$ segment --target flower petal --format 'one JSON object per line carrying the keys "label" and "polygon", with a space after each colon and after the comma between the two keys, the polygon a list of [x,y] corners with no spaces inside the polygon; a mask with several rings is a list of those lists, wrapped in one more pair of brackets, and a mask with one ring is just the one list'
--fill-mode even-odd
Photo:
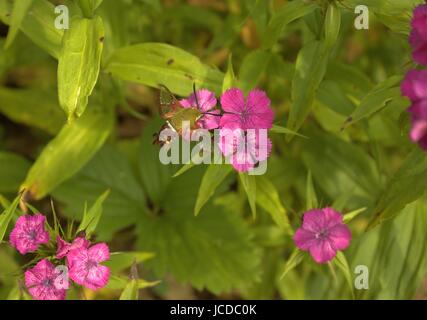
{"label": "flower petal", "polygon": [[314,209],[306,212],[303,217],[303,222],[302,227],[307,230],[313,232],[318,232],[324,229],[325,229],[326,226],[324,218],[324,212],[320,209]]}
{"label": "flower petal", "polygon": [[248,116],[245,117],[245,125],[244,129],[271,129],[274,118],[274,113],[270,106],[271,103],[270,100],[264,91],[255,89],[250,92],[247,99],[246,110]]}
{"label": "flower petal", "polygon": [[232,88],[224,92],[222,96],[221,97],[221,105],[223,110],[227,112],[236,113],[238,114],[245,111],[245,99],[243,93],[240,89],[236,88]]}
{"label": "flower petal", "polygon": [[304,229],[303,228],[299,228],[295,233],[295,234],[293,239],[297,247],[302,250],[307,251],[309,250],[311,246],[315,245],[317,240],[315,237],[315,233],[312,232]]}
{"label": "flower petal", "polygon": [[90,259],[99,263],[100,262],[106,261],[110,259],[110,254],[109,247],[104,243],[100,243],[93,246],[88,249],[88,253],[89,259]]}
{"label": "flower petal", "polygon": [[336,250],[335,249],[328,240],[321,240],[323,241],[316,242],[316,244],[310,247],[310,253],[314,260],[318,263],[322,264],[326,263],[330,261],[334,258],[336,254]]}
{"label": "flower petal", "polygon": [[346,249],[349,245],[352,237],[350,229],[346,226],[346,225],[342,224],[341,225],[337,225],[330,229],[329,232],[328,237],[334,248],[338,250],[342,250]]}
{"label": "flower petal", "polygon": [[220,110],[212,110],[208,112],[210,113],[208,114],[204,114],[201,118],[197,123],[199,127],[203,129],[210,130],[218,128],[220,124],[221,117]]}
{"label": "flower petal", "polygon": [[342,224],[343,224],[343,218],[342,214],[332,208],[328,207],[323,209],[324,215],[324,221],[326,228],[331,228],[337,225]]}
{"label": "flower petal", "polygon": [[98,266],[90,269],[85,280],[84,285],[90,289],[95,290],[102,288],[106,286],[109,280],[110,275],[110,271],[108,267],[101,265]]}

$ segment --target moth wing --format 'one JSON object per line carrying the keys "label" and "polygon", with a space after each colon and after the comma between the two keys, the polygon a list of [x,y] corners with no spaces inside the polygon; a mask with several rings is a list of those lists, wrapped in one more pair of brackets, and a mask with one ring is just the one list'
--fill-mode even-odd
{"label": "moth wing", "polygon": [[160,116],[164,119],[168,119],[172,118],[177,111],[181,108],[182,108],[179,102],[166,86],[162,85],[160,85],[160,99],[159,103],[160,111],[159,109]]}

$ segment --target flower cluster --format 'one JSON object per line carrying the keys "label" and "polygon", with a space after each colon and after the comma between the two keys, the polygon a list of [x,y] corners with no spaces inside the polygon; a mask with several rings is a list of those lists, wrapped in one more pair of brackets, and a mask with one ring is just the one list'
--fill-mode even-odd
{"label": "flower cluster", "polygon": [[294,240],[297,247],[304,251],[308,251],[316,262],[321,264],[329,262],[335,257],[338,250],[344,250],[349,246],[351,239],[351,233],[348,227],[343,222],[343,218],[341,214],[332,208],[326,208],[322,209],[316,209],[306,212],[303,216],[303,222],[301,227],[296,232],[294,236]]}
{"label": "flower cluster", "polygon": [[219,129],[221,138],[217,145],[225,157],[228,158],[235,169],[240,172],[247,172],[253,169],[258,163],[267,159],[271,151],[272,143],[265,133],[271,128],[274,118],[274,113],[270,106],[270,100],[264,91],[256,89],[249,92],[246,98],[241,90],[236,88],[231,88],[223,93],[220,99],[221,110],[216,108],[217,100],[214,93],[205,89],[199,90],[186,99],[180,101],[181,106],[185,108],[196,108],[203,114],[197,122],[198,127],[206,130]]}
{"label": "flower cluster", "polygon": [[[101,243],[93,245],[83,236],[78,236],[70,243],[66,242],[58,234],[56,237],[56,248],[54,243],[53,251],[55,250],[52,255],[46,254],[52,248],[49,246],[51,237],[46,228],[46,217],[41,214],[27,215],[19,217],[10,235],[10,244],[22,254],[32,253],[38,251],[41,245],[47,245],[43,253],[39,253],[40,258],[34,267],[25,271],[25,284],[30,294],[34,299],[41,300],[62,300],[66,298],[66,293],[69,286],[68,277],[78,284],[94,290],[104,287],[108,282],[110,274],[110,270],[105,266],[101,265],[102,262],[109,260],[110,253],[108,247],[105,243]],[[64,267],[62,260],[66,260]]]}
{"label": "flower cluster", "polygon": [[[411,120],[412,124],[410,134],[411,140],[419,144],[422,149],[427,150],[427,70],[410,70],[401,85],[402,94],[411,100],[411,106],[408,110],[411,114]],[[424,4],[417,7],[414,11],[412,22],[412,28],[410,36],[410,41],[413,51],[413,57],[416,62],[423,65],[427,65],[427,4]]]}

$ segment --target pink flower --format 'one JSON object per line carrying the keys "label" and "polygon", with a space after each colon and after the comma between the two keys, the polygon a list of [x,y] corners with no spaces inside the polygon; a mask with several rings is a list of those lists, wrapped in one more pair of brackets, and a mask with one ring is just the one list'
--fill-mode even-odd
{"label": "pink flower", "polygon": [[102,262],[109,260],[110,254],[108,246],[104,243],[100,243],[88,248],[83,247],[77,250],[70,251],[67,256],[67,261],[69,269],[69,277],[78,284],[93,290],[99,289],[105,286],[108,282],[110,274],[109,268],[100,264]]}
{"label": "pink flower", "polygon": [[58,244],[56,257],[57,259],[61,259],[68,255],[69,252],[73,250],[83,248],[87,248],[90,246],[90,242],[83,237],[79,237],[75,238],[71,244],[65,241],[59,236],[57,236],[57,242]]}
{"label": "pink flower", "polygon": [[427,4],[423,4],[415,8],[413,15],[413,18],[411,23],[412,27],[409,40],[411,45],[413,49],[413,57],[416,62],[422,64],[427,65]]}
{"label": "pink flower", "polygon": [[25,272],[25,284],[30,294],[34,299],[39,300],[64,300],[66,296],[66,289],[63,288],[63,286],[59,285],[61,277],[61,273],[55,270],[55,266],[45,258],[39,262],[37,264],[34,268],[30,269]]}
{"label": "pink flower", "polygon": [[221,105],[225,113],[221,118],[220,122],[220,126],[224,128],[235,129],[239,128],[244,130],[251,129],[270,129],[275,116],[270,106],[270,100],[264,91],[255,89],[255,90],[250,91],[246,100],[242,91],[236,88],[233,88],[225,91],[221,98]]}
{"label": "pink flower", "polygon": [[220,130],[220,140],[218,146],[225,157],[228,158],[233,167],[240,172],[247,172],[252,170],[259,162],[267,159],[271,151],[272,147],[271,141],[267,136],[267,130],[263,129],[258,130],[250,129],[246,131],[239,129],[232,130],[224,128]]}
{"label": "pink flower", "polygon": [[404,80],[402,81],[401,86],[402,95],[406,96],[413,102],[425,99],[427,99],[427,70],[410,70],[406,75]]}
{"label": "pink flower", "polygon": [[26,215],[19,217],[10,235],[10,241],[11,245],[17,249],[21,254],[25,254],[29,252],[33,252],[37,250],[40,244],[44,244],[49,242],[49,233],[45,229],[45,225],[46,219],[44,215],[40,214],[34,215]]}
{"label": "pink flower", "polygon": [[[214,109],[217,104],[217,100],[214,93],[206,89],[201,89],[196,92],[196,95],[194,93],[189,96],[188,99],[184,99],[180,101],[181,106],[185,108],[198,108],[201,113],[202,113],[202,117],[197,121],[198,127],[209,130],[218,128],[220,119],[220,110],[216,110]],[[196,98],[197,94],[197,100]]]}
{"label": "pink flower", "polygon": [[309,210],[304,214],[302,227],[297,230],[294,236],[295,243],[298,248],[305,251],[309,251],[315,261],[322,264],[330,261],[335,257],[338,250],[344,250],[349,246],[351,238],[351,233],[348,227],[343,222],[342,215],[338,212],[331,208]]}
{"label": "pink flower", "polygon": [[423,150],[427,150],[427,119],[425,118],[414,118],[412,122],[412,127],[410,132],[410,136],[411,140],[419,144],[419,145]]}

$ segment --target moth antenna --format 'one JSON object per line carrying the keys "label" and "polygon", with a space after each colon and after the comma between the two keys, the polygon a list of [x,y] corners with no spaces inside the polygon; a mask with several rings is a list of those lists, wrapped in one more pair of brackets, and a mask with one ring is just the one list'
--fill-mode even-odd
{"label": "moth antenna", "polygon": [[197,107],[200,111],[200,107],[196,91],[196,86],[194,82],[193,85],[193,93],[195,97]]}

